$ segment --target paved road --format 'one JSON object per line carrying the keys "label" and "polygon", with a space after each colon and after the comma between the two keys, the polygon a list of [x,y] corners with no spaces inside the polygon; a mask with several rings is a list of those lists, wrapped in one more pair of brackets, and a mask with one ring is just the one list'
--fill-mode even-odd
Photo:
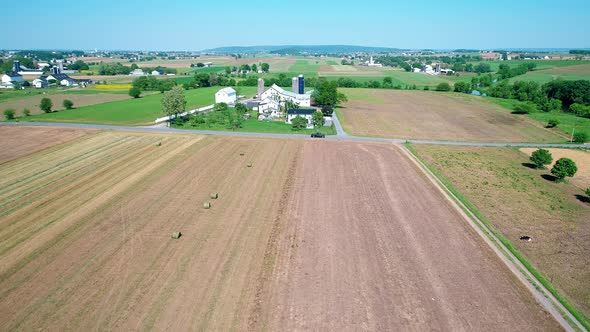
{"label": "paved road", "polygon": [[333,113],[332,120],[335,126],[337,132],[337,136],[348,136],[348,135],[343,129],[335,111]]}
{"label": "paved road", "polygon": [[[119,126],[109,125],[86,124],[70,123],[44,122],[1,122],[0,126],[31,126],[54,127],[61,127],[91,129],[120,130],[125,131],[148,132],[175,133],[205,135],[237,136],[242,137],[257,137],[280,138],[305,139],[311,139],[308,135],[292,134],[259,133],[245,132],[221,131],[194,130],[190,130],[170,128],[154,126],[150,127]],[[581,148],[590,149],[590,144],[553,144],[531,143],[468,142],[446,141],[420,140],[413,140],[350,136],[345,134],[343,135],[325,136],[327,140],[357,141],[366,142],[408,143],[419,144],[447,145],[460,146],[477,146],[500,147],[531,147],[558,148],[562,147],[573,148]]]}

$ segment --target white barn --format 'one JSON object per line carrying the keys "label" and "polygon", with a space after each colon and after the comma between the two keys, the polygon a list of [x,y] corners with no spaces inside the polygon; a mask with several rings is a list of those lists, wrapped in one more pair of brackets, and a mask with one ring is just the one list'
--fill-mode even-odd
{"label": "white barn", "polygon": [[229,105],[235,105],[235,104],[237,100],[237,96],[236,92],[233,88],[229,87],[227,87],[218,91],[215,95],[215,103],[225,103]]}
{"label": "white barn", "polygon": [[260,101],[273,100],[280,101],[278,102],[282,103],[286,101],[290,101],[302,107],[311,107],[311,96],[314,91],[310,91],[304,94],[298,94],[284,89],[274,84],[260,95]]}
{"label": "white barn", "polygon": [[2,83],[20,83],[24,81],[23,76],[16,72],[9,72],[11,73],[4,74],[2,77]]}

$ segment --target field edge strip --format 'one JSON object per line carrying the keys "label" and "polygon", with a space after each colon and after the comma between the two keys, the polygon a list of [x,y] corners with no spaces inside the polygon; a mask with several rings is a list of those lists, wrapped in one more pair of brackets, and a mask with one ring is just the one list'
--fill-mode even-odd
{"label": "field edge strip", "polygon": [[[517,265],[514,267],[521,271],[523,277],[529,281],[530,285],[551,302],[554,309],[558,311],[562,317],[569,323],[571,327],[579,331],[588,331],[590,328],[590,322],[587,317],[565,298],[545,276],[541,273],[513,246],[511,242],[498,231],[493,226],[476,208],[473,204],[466,199],[436,168],[421,158],[413,147],[411,143],[401,144],[409,154],[421,167],[425,173],[433,178],[440,187],[457,205],[469,218],[488,238],[504,255],[507,260],[514,262],[514,258],[526,269],[526,273]],[[555,304],[556,301],[561,305]]]}

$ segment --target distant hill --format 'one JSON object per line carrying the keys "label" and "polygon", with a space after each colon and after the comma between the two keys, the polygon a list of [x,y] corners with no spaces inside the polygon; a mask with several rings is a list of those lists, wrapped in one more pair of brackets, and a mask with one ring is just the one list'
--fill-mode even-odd
{"label": "distant hill", "polygon": [[231,46],[215,48],[201,51],[208,53],[227,54],[250,53],[263,53],[286,54],[335,54],[356,53],[360,52],[365,53],[382,53],[399,52],[403,49],[383,47],[358,46],[350,45],[276,45],[274,46]]}

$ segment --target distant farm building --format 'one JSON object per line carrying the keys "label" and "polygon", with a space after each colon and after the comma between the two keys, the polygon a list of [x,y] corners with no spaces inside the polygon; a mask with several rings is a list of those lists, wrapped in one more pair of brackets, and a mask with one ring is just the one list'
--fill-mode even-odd
{"label": "distant farm building", "polygon": [[48,82],[46,78],[46,77],[41,76],[43,77],[38,78],[34,80],[33,79],[32,85],[36,88],[44,88],[48,87]]}
{"label": "distant farm building", "polygon": [[379,63],[374,62],[372,55],[369,60],[364,62],[359,63],[360,66],[377,67],[382,67],[383,65]]}
{"label": "distant farm building", "polygon": [[132,72],[131,71],[129,75],[132,76],[141,76],[145,75],[145,74],[142,69],[136,68],[138,69],[134,69]]}
{"label": "distant farm building", "polygon": [[164,75],[165,73],[164,71],[160,70],[153,70],[151,73],[151,75],[157,76],[160,75]]}
{"label": "distant farm building", "polygon": [[235,105],[235,104],[237,100],[237,95],[236,91],[232,88],[231,87],[227,87],[218,91],[215,95],[215,103],[225,103],[229,105]]}
{"label": "distant farm building", "polygon": [[2,83],[21,83],[24,81],[23,76],[18,73],[13,71],[3,75],[2,78]]}

